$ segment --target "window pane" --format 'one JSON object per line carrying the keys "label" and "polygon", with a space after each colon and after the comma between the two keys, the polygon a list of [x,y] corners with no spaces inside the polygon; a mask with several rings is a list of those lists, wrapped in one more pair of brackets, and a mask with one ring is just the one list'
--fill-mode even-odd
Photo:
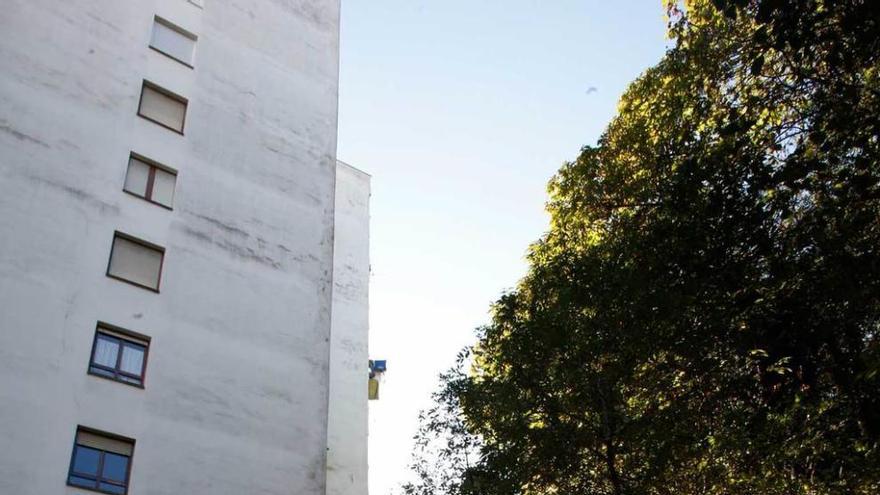
{"label": "window pane", "polygon": [[150,45],[171,56],[187,64],[192,65],[192,56],[195,44],[195,40],[183,33],[175,29],[157,18],[154,22]]}
{"label": "window pane", "polygon": [[129,457],[127,457],[107,452],[104,456],[103,470],[101,479],[124,483],[126,481]]}
{"label": "window pane", "polygon": [[140,376],[143,368],[144,348],[139,346],[135,346],[130,344],[125,344],[123,347],[123,352],[120,365],[120,369],[128,373]]}
{"label": "window pane", "polygon": [[150,166],[143,162],[132,157],[130,159],[125,181],[124,190],[135,194],[142,197],[146,197],[146,193]]}
{"label": "window pane", "polygon": [[108,377],[115,377],[115,373],[95,366],[91,366],[90,371],[95,374],[97,374]]}
{"label": "window pane", "polygon": [[142,379],[138,378],[131,377],[124,375],[119,375],[118,378],[120,380],[129,383],[140,385],[142,384]]}
{"label": "window pane", "polygon": [[158,290],[159,278],[163,253],[154,249],[118,236],[114,240],[113,249],[108,272],[112,275],[127,280]]}
{"label": "window pane", "polygon": [[72,471],[77,473],[84,474],[97,475],[100,453],[100,451],[87,447],[76,445],[74,451],[74,458]]}
{"label": "window pane", "polygon": [[70,475],[68,479],[69,483],[77,486],[90,487],[92,488],[96,486],[96,480],[81,477],[73,475]]}
{"label": "window pane", "polygon": [[116,364],[119,347],[118,341],[99,334],[96,339],[94,357],[93,362],[108,367],[115,368]]}
{"label": "window pane", "polygon": [[157,168],[155,172],[155,175],[151,199],[156,202],[169,207],[172,207],[173,198],[176,179],[176,175]]}
{"label": "window pane", "polygon": [[101,483],[99,487],[100,490],[105,491],[110,493],[123,494],[125,493],[125,486],[114,485],[109,483]]}
{"label": "window pane", "polygon": [[139,113],[144,116],[178,131],[183,132],[184,119],[186,108],[186,103],[162,93],[151,87],[144,85],[142,89],[142,93]]}

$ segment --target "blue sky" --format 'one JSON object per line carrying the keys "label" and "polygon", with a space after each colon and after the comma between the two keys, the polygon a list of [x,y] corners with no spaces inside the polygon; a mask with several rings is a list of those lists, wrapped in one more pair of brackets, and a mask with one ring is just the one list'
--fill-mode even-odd
{"label": "blue sky", "polygon": [[563,162],[576,157],[581,146],[594,143],[615,112],[618,99],[628,83],[660,59],[667,45],[662,0],[617,1],[567,0],[343,0],[338,158],[372,174],[371,229],[371,357],[389,360],[380,400],[370,404],[370,494],[388,495],[406,476],[418,410],[427,406],[439,372],[451,365],[458,349],[474,341],[473,329],[487,322],[489,305],[524,274],[526,248],[546,230],[546,183]]}

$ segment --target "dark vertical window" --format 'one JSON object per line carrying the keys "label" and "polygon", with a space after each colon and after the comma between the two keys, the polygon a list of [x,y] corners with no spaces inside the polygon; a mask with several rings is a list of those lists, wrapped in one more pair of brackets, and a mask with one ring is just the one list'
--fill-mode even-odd
{"label": "dark vertical window", "polygon": [[132,336],[101,324],[96,332],[92,350],[89,368],[89,373],[95,375],[123,382],[129,384],[143,387],[149,341],[148,339]]}
{"label": "dark vertical window", "polygon": [[78,428],[71,460],[68,478],[69,485],[112,494],[123,494],[127,493],[134,443],[132,440],[111,436],[82,428]]}

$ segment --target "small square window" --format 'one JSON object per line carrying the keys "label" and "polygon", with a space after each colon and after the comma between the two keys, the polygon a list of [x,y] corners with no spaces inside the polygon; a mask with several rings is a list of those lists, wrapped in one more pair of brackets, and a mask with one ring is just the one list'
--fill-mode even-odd
{"label": "small square window", "polygon": [[165,249],[152,244],[121,233],[117,231],[114,236],[107,273],[108,276],[145,288],[158,292]]}
{"label": "small square window", "polygon": [[124,191],[170,209],[172,208],[176,179],[176,172],[142,156],[131,153],[124,186]]}
{"label": "small square window", "polygon": [[90,374],[119,381],[128,384],[143,387],[149,343],[149,339],[105,324],[99,324],[96,332],[91,355],[89,369]]}
{"label": "small square window", "polygon": [[193,54],[197,37],[196,35],[162,18],[156,16],[154,20],[150,44],[151,48],[191,68],[193,67]]}
{"label": "small square window", "polygon": [[134,444],[133,440],[106,434],[84,428],[78,427],[67,480],[68,485],[74,486],[111,494],[127,494]]}
{"label": "small square window", "polygon": [[144,81],[137,115],[183,135],[185,119],[188,103],[187,99],[147,81]]}

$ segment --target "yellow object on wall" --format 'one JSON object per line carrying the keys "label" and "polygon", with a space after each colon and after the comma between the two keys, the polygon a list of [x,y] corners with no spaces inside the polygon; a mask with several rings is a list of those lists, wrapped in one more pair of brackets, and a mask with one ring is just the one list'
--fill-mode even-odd
{"label": "yellow object on wall", "polygon": [[379,400],[379,381],[376,379],[370,377],[368,387],[368,396],[369,400]]}

